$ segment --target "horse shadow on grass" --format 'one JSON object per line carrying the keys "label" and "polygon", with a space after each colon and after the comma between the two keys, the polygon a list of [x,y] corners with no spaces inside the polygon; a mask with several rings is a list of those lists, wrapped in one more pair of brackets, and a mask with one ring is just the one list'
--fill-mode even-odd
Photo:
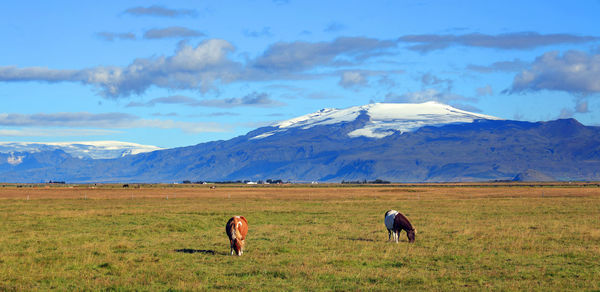
{"label": "horse shadow on grass", "polygon": [[369,238],[357,237],[346,237],[344,238],[339,238],[341,239],[355,241],[374,242],[375,240]]}
{"label": "horse shadow on grass", "polygon": [[174,251],[176,252],[192,254],[198,253],[202,254],[213,255],[227,255],[227,253],[215,251],[216,250],[198,249],[194,249],[185,248],[181,249],[175,249]]}

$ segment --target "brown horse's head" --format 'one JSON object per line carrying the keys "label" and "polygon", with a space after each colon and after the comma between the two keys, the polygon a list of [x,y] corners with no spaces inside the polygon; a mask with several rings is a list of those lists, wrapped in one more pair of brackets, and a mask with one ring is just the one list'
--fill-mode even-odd
{"label": "brown horse's head", "polygon": [[413,243],[415,240],[416,229],[415,231],[414,229],[412,230],[407,231],[407,235],[409,242],[409,243]]}

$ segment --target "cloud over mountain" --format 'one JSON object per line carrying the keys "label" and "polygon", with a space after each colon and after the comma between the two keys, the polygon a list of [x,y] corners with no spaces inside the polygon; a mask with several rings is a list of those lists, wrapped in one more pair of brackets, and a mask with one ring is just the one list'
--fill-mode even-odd
{"label": "cloud over mountain", "polygon": [[158,104],[182,104],[189,105],[198,102],[198,100],[190,97],[179,95],[163,97],[151,99],[150,101],[144,102],[131,102],[125,106],[128,107],[150,107],[154,106]]}
{"label": "cloud over mountain", "polygon": [[139,6],[130,8],[125,10],[124,13],[136,16],[149,16],[168,17],[172,18],[186,16],[196,16],[197,14],[195,10],[187,9],[172,9],[157,5],[146,7]]}
{"label": "cloud over mountain", "polygon": [[[470,102],[475,101],[475,99],[452,93],[448,91],[441,91],[431,88],[418,91],[407,92],[402,94],[388,93],[385,97],[384,102],[393,103],[419,103],[431,101],[435,101],[443,103],[450,104],[456,106],[460,105],[456,102]],[[461,104],[461,108],[471,108]]]}
{"label": "cloud over mountain", "polygon": [[124,113],[110,113],[96,114],[85,112],[80,112],[76,113],[50,113],[28,114],[20,114],[6,113],[0,114],[0,125],[5,126],[44,126],[51,127],[55,126],[64,127],[88,127],[111,128],[115,128],[124,127],[138,119],[136,116]]}
{"label": "cloud over mountain", "polygon": [[198,89],[202,91],[206,91],[213,87],[215,82],[229,82],[238,78],[241,71],[241,64],[233,61],[228,58],[227,54],[234,50],[234,46],[225,40],[211,39],[202,42],[195,47],[185,44],[181,45],[173,56],[163,56],[148,58],[138,58],[126,67],[119,67],[115,66],[73,70],[52,69],[40,67],[33,67],[19,68],[12,66],[0,67],[0,81],[34,81],[57,82],[70,81],[96,86],[103,97],[115,98],[142,93],[151,86],[173,89]]}
{"label": "cloud over mountain", "polygon": [[[31,81],[54,82],[76,82],[95,86],[103,97],[110,98],[126,97],[135,94],[141,94],[152,86],[170,89],[195,89],[204,92],[214,88],[219,83],[228,83],[238,81],[282,80],[308,78],[307,71],[321,67],[334,67],[340,65],[336,62],[360,62],[394,47],[396,42],[360,37],[344,37],[328,42],[295,42],[289,43],[281,42],[270,45],[261,56],[243,62],[237,61],[229,54],[236,50],[230,42],[220,39],[210,39],[202,41],[195,47],[185,43],[180,45],[172,56],[162,56],[146,58],[138,58],[125,67],[105,66],[76,70],[54,69],[42,67],[30,67],[20,68],[13,66],[0,66],[0,81],[8,82]],[[166,37],[170,35],[184,36],[187,32],[176,30],[158,32],[152,37]],[[191,34],[200,35],[199,31]]]}
{"label": "cloud over mountain", "polygon": [[[140,128],[179,129],[185,132],[191,133],[210,132],[223,132],[227,130],[224,126],[213,123],[201,123],[174,121],[170,120],[144,119],[132,114],[122,113],[100,113],[98,114],[86,112],[48,113],[28,114],[0,113],[0,126],[13,127],[35,127],[86,128],[113,129]],[[13,136],[21,130],[14,130]],[[11,133],[6,131],[5,136]]]}
{"label": "cloud over mountain", "polygon": [[544,46],[562,44],[566,44],[585,43],[599,40],[599,37],[591,36],[580,36],[572,34],[540,34],[536,32],[517,32],[515,33],[510,33],[494,35],[476,33],[470,34],[458,35],[446,34],[447,35],[438,34],[405,35],[400,37],[399,41],[407,43],[414,43],[414,45],[409,46],[408,49],[424,53],[448,48],[454,46],[461,46],[491,48],[501,49],[524,50]]}
{"label": "cloud over mountain", "polygon": [[243,34],[248,37],[256,38],[265,37],[269,37],[273,36],[273,34],[270,27],[264,27],[260,30],[249,30],[247,29],[243,31]]}
{"label": "cloud over mountain", "polygon": [[189,105],[194,106],[215,107],[222,108],[229,108],[245,106],[260,107],[275,107],[280,106],[285,104],[271,99],[267,93],[262,93],[254,92],[239,98],[230,98],[218,99],[202,100]]}
{"label": "cloud over mountain", "polygon": [[361,37],[341,37],[329,42],[313,42],[315,43],[301,41],[291,42],[279,42],[269,46],[263,54],[251,62],[250,66],[254,69],[268,73],[282,73],[299,72],[311,69],[320,66],[333,66],[340,58],[344,57],[350,60],[363,60],[376,55],[381,52],[395,47],[396,43],[392,41]]}
{"label": "cloud over mountain", "polygon": [[343,87],[345,88],[349,88],[357,86],[363,86],[367,84],[367,80],[363,73],[359,71],[346,71],[342,73],[340,80],[338,84]]}
{"label": "cloud over mountain", "polygon": [[96,36],[106,41],[113,42],[111,41],[118,40],[135,40],[136,38],[135,34],[131,33],[122,33],[102,32],[98,32],[100,33],[96,33]]}
{"label": "cloud over mountain", "polygon": [[510,61],[501,61],[495,62],[489,65],[475,65],[471,64],[467,66],[467,69],[481,73],[507,72],[517,72],[522,70],[527,67],[530,63],[517,59]]}
{"label": "cloud over mountain", "polygon": [[152,39],[173,38],[179,38],[200,37],[205,36],[205,34],[197,30],[190,29],[185,27],[175,26],[165,28],[157,29],[153,29],[147,30],[144,34],[144,39]]}
{"label": "cloud over mountain", "polygon": [[561,55],[556,51],[546,53],[539,57],[526,69],[522,71],[514,77],[512,87],[505,92],[512,93],[518,93],[530,91],[553,90],[586,95],[600,92],[600,54],[590,54],[581,51],[571,50]]}

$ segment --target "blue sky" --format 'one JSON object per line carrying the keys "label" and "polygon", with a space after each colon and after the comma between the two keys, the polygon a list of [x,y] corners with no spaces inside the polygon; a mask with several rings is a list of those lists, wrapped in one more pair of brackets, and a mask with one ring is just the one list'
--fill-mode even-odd
{"label": "blue sky", "polygon": [[541,121],[572,117],[587,125],[600,125],[600,23],[597,14],[600,9],[599,1],[370,1],[264,1],[10,1],[0,11],[0,141],[25,141],[46,142],[114,140],[166,147],[187,146],[214,140],[229,139],[261,126],[313,112],[323,108],[343,108],[375,102],[422,102],[434,100],[467,110],[509,119]]}

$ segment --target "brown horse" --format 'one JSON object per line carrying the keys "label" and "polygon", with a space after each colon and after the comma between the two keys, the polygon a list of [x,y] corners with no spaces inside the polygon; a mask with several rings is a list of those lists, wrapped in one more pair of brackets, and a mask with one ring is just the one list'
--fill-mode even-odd
{"label": "brown horse", "polygon": [[413,243],[415,241],[415,237],[416,231],[406,216],[401,213],[398,212],[395,217],[394,220],[393,227],[393,231],[395,234],[395,239],[396,243],[398,243],[400,231],[404,230],[407,232],[407,236],[409,241],[409,243]]}
{"label": "brown horse", "polygon": [[226,228],[226,232],[228,236],[230,241],[231,255],[237,254],[240,257],[243,253],[243,249],[245,244],[245,240],[248,230],[248,224],[246,218],[242,216],[234,216],[227,221]]}

